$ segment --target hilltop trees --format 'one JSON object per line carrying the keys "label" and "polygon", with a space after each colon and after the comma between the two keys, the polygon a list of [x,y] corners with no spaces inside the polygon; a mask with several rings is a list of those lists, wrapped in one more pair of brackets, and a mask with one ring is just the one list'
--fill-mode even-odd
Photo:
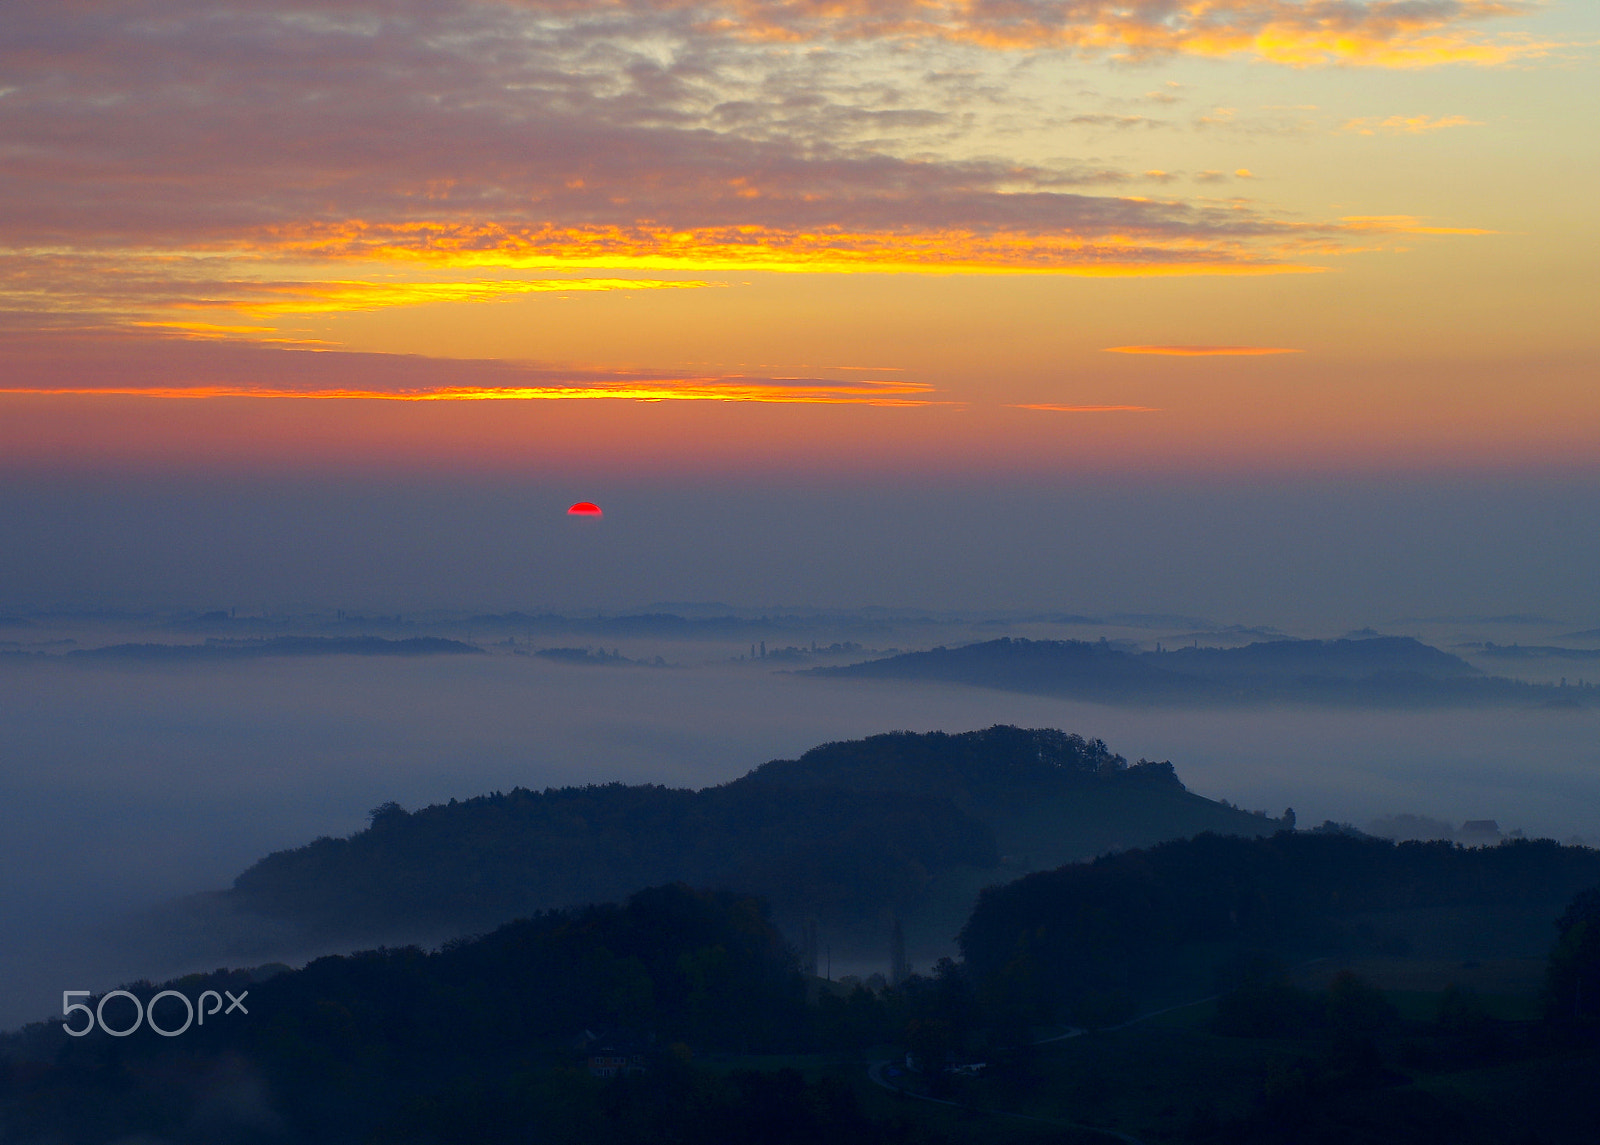
{"label": "hilltop trees", "polygon": [[[1266,839],[1205,835],[1042,872],[985,891],[959,938],[967,963],[985,993],[1024,998],[1033,1012],[1085,1019],[1104,1010],[1107,999],[1153,991],[1193,968],[1194,951],[1256,949],[1301,957],[1324,953],[1341,942],[1341,920],[1369,911],[1524,902],[1531,887],[1555,897],[1600,880],[1600,853],[1543,841],[1517,841],[1492,848],[1462,849],[1448,843],[1404,843],[1334,834],[1281,832]],[[1562,938],[1552,965],[1551,998],[1582,1016],[1600,1016],[1600,892],[1577,900],[1563,919]]]}
{"label": "hilltop trees", "polygon": [[1557,922],[1558,939],[1551,954],[1547,975],[1546,1008],[1549,1018],[1565,1022],[1593,1023],[1600,1019],[1600,886],[1583,891],[1577,895]]}

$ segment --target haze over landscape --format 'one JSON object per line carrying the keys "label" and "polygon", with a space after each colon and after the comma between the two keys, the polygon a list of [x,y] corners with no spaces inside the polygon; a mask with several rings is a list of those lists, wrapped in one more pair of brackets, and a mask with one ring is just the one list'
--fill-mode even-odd
{"label": "haze over landscape", "polygon": [[[164,1076],[43,1025],[0,1039],[0,1136],[12,1141],[451,1141],[450,1100],[485,1117],[475,1141],[518,1140],[529,1108],[557,1140],[650,1141],[649,1085],[739,1116],[771,1100],[776,1055],[798,1055],[805,1109],[860,1100],[812,1136],[890,1141],[884,1063],[911,1059],[899,1088],[1050,1125],[1066,1140],[1280,1141],[1295,1101],[1330,1125],[1500,1127],[1504,1110],[1540,1105],[1551,1141],[1588,1115],[1532,1093],[1590,1062],[1600,1014],[1569,1007],[1600,827],[1600,230],[1600,13],[1580,2],[1263,2],[544,0],[20,0],[0,20],[0,1030],[59,1016],[62,992],[232,968],[213,985],[260,982],[297,1038],[194,1042],[196,1061],[245,1061],[248,1080],[122,1106],[116,1077]],[[487,1041],[472,1061],[397,1032],[360,1045],[393,1065],[352,1080],[306,1063],[366,1059],[304,1014],[367,1006],[392,971],[437,1005],[522,959],[550,969],[523,1005],[531,1050]],[[1092,1106],[1094,1058],[1068,1039],[1197,998],[1171,1100]],[[653,1055],[635,1097],[581,1088],[572,1037],[585,1028]],[[932,1111],[916,1141],[1009,1140]],[[1352,1029],[1335,1012],[1380,992],[1401,1016]],[[1467,1068],[1499,1071],[1480,1109],[1448,1095]],[[1444,1017],[1459,988],[1479,991],[1494,1030]],[[1208,1106],[1199,1065],[1228,1060],[1240,1087]],[[1211,903],[1163,931],[1129,903]],[[489,1079],[411,1110],[430,1074]],[[437,951],[316,964],[378,942]],[[1100,945],[1029,930],[1070,914]],[[1360,973],[1359,989],[1303,971],[1316,958]],[[994,1059],[993,1084],[949,1080],[981,1056]],[[1132,1032],[1115,1048],[1136,1065],[1160,1049]],[[1274,1036],[1323,1047],[1293,1066]],[[487,1029],[483,1000],[462,1003],[462,1028]],[[1410,1114],[1371,1095],[1427,1092]],[[544,1084],[580,1094],[561,1121]]]}
{"label": "haze over landscape", "polygon": [[[1514,641],[1544,650],[1548,623],[1432,624],[1424,632],[1502,637],[1464,648],[1463,670],[1530,680],[1552,690],[1510,703],[1458,702],[1391,707],[1266,696],[1234,706],[1152,699],[1135,687],[1121,703],[1016,693],[956,682],[816,677],[812,670],[874,661],[874,651],[980,642],[998,631],[1085,638],[1095,650],[1103,633],[1125,647],[1272,645],[1282,634],[1197,629],[1146,617],[1092,623],[958,618],[885,613],[737,613],[711,608],[610,617],[442,617],[147,615],[135,618],[36,616],[0,652],[7,759],[4,797],[8,982],[5,1017],[12,1022],[42,1017],[51,992],[19,984],[59,975],[60,947],[102,943],[82,932],[184,894],[221,888],[265,853],[362,828],[370,808],[393,799],[409,809],[499,790],[620,782],[694,788],[726,782],[770,759],[792,757],[817,744],[898,729],[963,731],[999,723],[1064,729],[1100,739],[1128,758],[1172,759],[1191,790],[1249,808],[1365,825],[1404,812],[1454,824],[1486,818],[1533,836],[1595,841],[1600,759],[1594,728],[1600,697],[1587,689],[1600,640],[1566,641],[1576,659],[1486,656]],[[363,655],[327,633],[359,633],[398,650],[430,633],[444,648],[420,655]],[[226,656],[229,649],[268,651],[285,633],[311,634],[274,655]],[[112,959],[104,974],[158,973],[162,967]],[[578,660],[535,653],[587,649]],[[187,648],[203,658],[152,655]],[[950,936],[917,936],[931,948]]]}

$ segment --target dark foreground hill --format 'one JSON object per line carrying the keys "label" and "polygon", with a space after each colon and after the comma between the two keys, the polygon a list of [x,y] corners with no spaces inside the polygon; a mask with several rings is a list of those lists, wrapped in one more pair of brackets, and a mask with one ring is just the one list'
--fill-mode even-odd
{"label": "dark foreground hill", "polygon": [[[579,1037],[616,1038],[607,1048],[687,1086],[689,1049],[749,1052],[803,1047],[808,1023],[804,981],[758,901],[662,886],[634,894],[626,903],[544,914],[431,954],[410,947],[331,957],[274,975],[220,971],[165,983],[181,997],[155,1002],[155,1019],[171,1038],[149,1030],[129,999],[93,1000],[107,1028],[133,1032],[113,1038],[91,1021],[88,1034],[73,1038],[56,1022],[0,1039],[0,1141],[171,1142],[241,1145],[382,1142],[628,1141],[630,1120],[650,1121],[649,1108],[616,1108],[585,1068]],[[737,1141],[744,1096],[709,1093],[700,1108],[699,1141]],[[884,1140],[846,1100],[836,1110],[812,1109],[813,1131],[855,1140]],[[239,998],[242,1008],[185,1025],[185,1013],[209,990]],[[163,987],[139,982],[129,990],[146,1010]],[[681,1141],[682,1127],[667,1124],[640,1138]],[[787,1114],[805,1118],[804,1087]]]}
{"label": "dark foreground hill", "polygon": [[1081,1018],[1109,1007],[1138,1008],[1164,983],[1193,991],[1210,983],[1238,951],[1268,952],[1282,960],[1349,954],[1353,944],[1398,957],[1425,952],[1462,961],[1513,953],[1543,955],[1550,939],[1549,922],[1577,892],[1600,883],[1600,851],[1545,841],[1512,840],[1495,847],[1463,848],[1449,842],[1401,843],[1320,830],[1251,838],[1205,835],[1036,873],[983,892],[959,939],[968,969],[999,993],[1025,996],[1029,1013]]}
{"label": "dark foreground hill", "polygon": [[982,886],[1025,871],[1204,831],[1256,835],[1277,830],[1277,822],[1187,792],[1168,763],[1128,762],[1101,743],[1056,731],[996,727],[957,735],[896,733],[815,748],[797,760],[774,761],[729,784],[697,791],[617,784],[538,791],[519,789],[407,812],[393,804],[375,811],[371,827],[348,838],[327,838],[268,856],[240,875],[225,899],[235,912],[293,923],[315,940],[369,941],[478,932],[539,910],[619,898],[641,886],[673,881],[763,895],[791,935],[813,919],[842,955],[859,940],[877,957],[887,943],[891,915],[905,922],[913,946],[949,943]]}
{"label": "dark foreground hill", "polygon": [[[69,1023],[41,1023],[0,1038],[0,1141],[220,1145],[511,1145],[730,1145],[987,1145],[1159,1140],[1204,1145],[1421,1145],[1586,1144],[1599,1116],[1600,889],[1578,894],[1562,911],[1530,914],[1548,983],[1514,1000],[1519,1016],[1497,1016],[1505,1002],[1455,987],[1429,959],[1403,957],[1406,987],[1384,989],[1350,970],[1340,943],[1366,942],[1373,917],[1456,910],[1475,932],[1492,931],[1505,906],[1521,907],[1600,874],[1596,852],[1526,841],[1483,850],[1287,832],[1263,840],[1205,836],[1034,875],[987,893],[962,935],[967,958],[878,991],[806,979],[757,899],[667,885],[635,893],[625,903],[546,913],[430,953],[409,947],[318,959],[300,970],[218,971],[86,998]],[[1226,972],[1208,1000],[1123,1025],[1104,995],[1121,990],[1133,1006],[1170,990],[1187,963]],[[1297,986],[1272,959],[1307,947],[1331,953],[1319,983]],[[1066,1016],[1100,1027],[1083,1037],[1050,1024]],[[939,1105],[883,1093],[883,1078]]]}
{"label": "dark foreground hill", "polygon": [[1231,705],[1285,703],[1345,706],[1420,707],[1520,704],[1600,704],[1600,691],[1593,687],[1557,687],[1483,675],[1465,660],[1407,637],[1376,637],[1363,639],[1267,641],[1240,648],[1184,648],[1136,652],[1105,642],[1001,639],[953,648],[942,647],[844,666],[811,669],[812,674],[839,677],[938,681],[1120,704]]}

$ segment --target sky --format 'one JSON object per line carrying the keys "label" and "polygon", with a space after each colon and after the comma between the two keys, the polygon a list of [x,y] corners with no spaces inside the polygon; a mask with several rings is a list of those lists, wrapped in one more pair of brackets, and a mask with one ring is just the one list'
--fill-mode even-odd
{"label": "sky", "polygon": [[[1591,3],[1475,0],[614,0],[18,0],[0,30],[0,606],[240,603],[623,606],[666,598],[942,606],[1204,607],[1229,619],[1359,621],[1443,604],[1466,611],[1532,606],[1590,621],[1600,428],[1596,191],[1600,189],[1600,12]],[[611,534],[576,537],[560,514],[576,499],[601,502]],[[1105,573],[1062,577],[1093,546]]]}

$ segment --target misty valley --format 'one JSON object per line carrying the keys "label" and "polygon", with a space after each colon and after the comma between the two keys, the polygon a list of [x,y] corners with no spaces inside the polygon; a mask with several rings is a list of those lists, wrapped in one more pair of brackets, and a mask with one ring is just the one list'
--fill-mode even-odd
{"label": "misty valley", "polygon": [[[229,886],[150,898],[80,931],[113,952],[45,974],[70,1010],[50,1018],[48,992],[0,1042],[0,1131],[6,1141],[106,1143],[807,1142],[1574,1142],[1590,1140],[1600,1104],[1589,1081],[1600,1062],[1600,851],[1481,817],[1448,820],[1384,804],[1359,823],[1198,795],[1181,760],[1126,758],[1115,743],[1065,728],[996,723],[971,731],[895,731],[820,740],[797,754],[684,784],[584,770],[566,781],[373,803],[359,828],[299,838],[235,864]],[[843,689],[876,703],[816,710],[837,724],[876,720],[909,688],[958,720],[956,696],[976,709],[1086,713],[1081,692],[1122,688],[1121,712],[1309,704],[1348,721],[1353,711],[1522,709],[1510,719],[1586,719],[1589,684],[1505,678],[1417,640],[1362,635],[1324,642],[1245,632],[1184,648],[1128,625],[1110,639],[1060,639],[1018,621],[1017,635],[933,645],[924,619],[739,620],[605,617],[614,646],[594,648],[597,622],[530,617],[280,625],[215,614],[150,631],[120,621],[94,642],[19,641],[5,669],[14,686],[141,681],[141,712],[169,686],[191,704],[201,687],[284,688],[283,670],[344,688],[363,678],[414,707],[436,692],[458,707],[513,669],[542,690],[564,681],[604,698],[614,721],[630,680],[695,707],[680,682],[750,680],[768,705]]]}

